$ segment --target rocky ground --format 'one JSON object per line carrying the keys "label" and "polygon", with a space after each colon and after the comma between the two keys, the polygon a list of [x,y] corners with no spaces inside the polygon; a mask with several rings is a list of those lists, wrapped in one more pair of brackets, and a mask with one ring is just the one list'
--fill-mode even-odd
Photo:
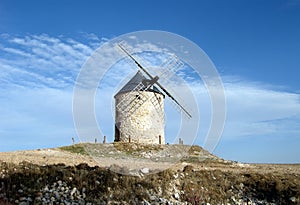
{"label": "rocky ground", "polygon": [[198,146],[170,145],[161,146],[157,145],[145,145],[116,143],[114,144],[81,144],[60,148],[0,153],[0,205],[5,204],[125,204],[248,204],[300,204],[300,165],[245,164],[224,160],[210,154]]}

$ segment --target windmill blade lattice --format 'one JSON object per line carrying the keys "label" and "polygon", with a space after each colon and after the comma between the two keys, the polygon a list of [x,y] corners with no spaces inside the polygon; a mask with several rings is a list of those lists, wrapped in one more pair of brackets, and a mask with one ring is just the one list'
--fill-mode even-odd
{"label": "windmill blade lattice", "polygon": [[[162,70],[160,74],[159,73],[160,78],[160,82],[165,85],[167,85],[170,83],[170,79],[174,76],[176,76],[176,72],[182,68],[184,67],[184,63],[174,54],[168,56],[167,60],[164,61],[160,66],[160,67]],[[176,100],[180,102],[181,107],[174,101],[175,100],[167,101],[177,112],[182,113],[182,107],[187,107],[184,101],[179,96],[175,96]],[[168,88],[168,92],[172,93],[173,96],[175,92],[169,86]],[[191,116],[186,113],[191,113],[189,112],[183,112],[186,114],[183,116],[188,117],[187,119],[191,118]]]}
{"label": "windmill blade lattice", "polygon": [[[177,102],[176,103],[173,99],[165,101],[170,105],[179,113],[184,113],[184,115],[183,116],[187,118],[185,119],[191,119],[191,115],[188,114],[191,113],[190,110],[187,110],[188,107],[185,102],[180,96],[176,95],[176,93],[171,87],[173,86],[169,85],[172,83],[167,78],[163,78],[162,80],[161,78],[161,83],[165,85],[167,87],[168,91],[168,92],[172,93],[172,95],[176,100],[176,101],[180,102],[180,106],[181,105],[180,107]],[[183,112],[183,107],[186,110],[184,111]]]}
{"label": "windmill blade lattice", "polygon": [[[126,41],[121,41],[116,45],[116,49],[124,58],[129,64],[129,65],[133,65],[133,67],[137,67],[136,66],[135,62],[132,61],[132,58],[131,60],[125,52],[121,49],[119,48],[121,47],[125,50],[130,54],[138,53],[139,52],[138,49],[136,49],[129,45],[128,44]],[[148,68],[152,66],[146,61],[142,58],[136,55],[134,57],[144,68],[146,67]]]}
{"label": "windmill blade lattice", "polygon": [[158,99],[156,95],[155,94],[149,99],[152,104],[154,107],[156,111],[159,116],[160,119],[163,119],[164,117],[163,109],[162,104],[160,104]]}
{"label": "windmill blade lattice", "polygon": [[159,66],[161,69],[161,71],[159,75],[160,79],[165,79],[165,80],[169,79],[176,74],[176,72],[180,69],[184,67],[184,63],[181,61],[179,59],[176,55],[172,54],[173,55],[168,56],[167,60],[166,60]]}
{"label": "windmill blade lattice", "polygon": [[[161,114],[162,107],[158,103],[155,95],[151,97],[147,96],[149,95],[145,95],[140,91],[144,91],[150,88],[153,84],[150,84],[146,86],[142,83],[139,83],[132,91],[132,92],[136,91],[138,93],[138,97],[134,97],[128,93],[126,95],[124,99],[116,105],[116,107],[119,111],[124,113],[126,117],[128,117],[135,113],[136,110],[141,106],[149,99],[156,109],[155,109],[159,115],[160,114]],[[124,48],[128,53],[134,53],[134,49],[130,46],[124,41],[118,42],[118,46],[120,46]],[[125,58],[129,64],[133,64],[133,67],[137,65],[130,59],[128,57],[120,47],[117,50],[119,51],[121,55],[125,55]],[[141,58],[135,56],[135,57],[143,67],[145,66],[149,67],[149,64]]]}
{"label": "windmill blade lattice", "polygon": [[[183,62],[181,62],[177,56],[173,54],[168,57],[166,61],[164,61],[161,65],[162,72],[160,72],[159,78],[161,82],[168,82],[171,77],[176,74],[177,71],[184,66]],[[118,45],[123,54],[125,53],[125,54],[131,58],[131,63],[133,62],[144,72],[153,80],[154,79],[151,75],[140,62],[141,62],[145,65],[146,65],[145,61],[141,59],[140,57],[138,62],[137,59],[139,57],[133,57],[131,54],[135,53],[133,52],[133,48],[128,45],[125,41],[121,41]],[[160,83],[156,81],[155,83],[159,86],[166,95],[171,98],[173,103],[174,103],[176,109],[175,110],[179,111],[181,114],[183,111],[188,118],[192,117],[188,111],[181,105],[183,101],[179,101],[172,96]],[[132,114],[138,107],[142,105],[136,104],[135,108],[129,109],[129,114]],[[147,101],[149,99],[145,98],[145,100],[143,103]],[[156,111],[159,113],[159,110]],[[130,58],[125,58],[128,59]]]}
{"label": "windmill blade lattice", "polygon": [[[159,70],[157,70],[159,78],[162,79],[169,79],[174,75],[175,75],[178,70],[184,67],[184,63],[174,54],[167,54],[168,56],[166,60],[164,61],[158,66]],[[122,41],[118,43],[118,46],[120,46],[126,50],[129,54],[133,54],[138,52],[138,50],[136,50],[125,42],[126,41]],[[150,68],[154,66],[152,65],[151,65],[141,57],[140,58],[137,54],[133,57],[138,61],[141,66],[145,68]],[[134,64],[135,67],[137,65],[125,54],[123,50],[119,49],[117,49],[125,58],[129,64]]]}
{"label": "windmill blade lattice", "polygon": [[[135,87],[133,89],[130,93],[127,93],[123,99],[116,105],[116,109],[120,112],[121,112],[127,117],[129,117],[131,115],[141,106],[147,101],[149,97],[148,96],[143,94],[142,90],[146,90],[150,87],[148,85],[147,87],[141,82]],[[132,91],[138,93],[134,96],[131,95]]]}

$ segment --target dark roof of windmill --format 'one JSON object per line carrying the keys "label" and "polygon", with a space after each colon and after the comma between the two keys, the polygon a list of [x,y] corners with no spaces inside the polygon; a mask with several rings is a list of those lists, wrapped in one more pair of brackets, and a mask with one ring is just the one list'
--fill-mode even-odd
{"label": "dark roof of windmill", "polygon": [[[138,84],[142,82],[142,81],[148,79],[140,72],[142,71],[138,71],[122,88],[117,92],[115,96],[121,93],[131,92]],[[152,86],[152,88],[147,90],[147,91],[159,93],[163,95],[164,95],[156,86]]]}

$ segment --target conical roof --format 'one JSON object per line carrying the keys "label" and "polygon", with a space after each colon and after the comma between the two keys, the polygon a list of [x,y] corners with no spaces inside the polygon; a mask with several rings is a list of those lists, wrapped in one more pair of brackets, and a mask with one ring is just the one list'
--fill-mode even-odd
{"label": "conical roof", "polygon": [[[143,75],[141,71],[138,71],[122,88],[117,92],[115,96],[121,93],[124,93],[133,91],[136,86],[144,80],[147,80],[147,78]],[[161,93],[157,87],[153,86],[152,88],[147,90],[147,91],[159,93],[163,95],[163,93]]]}

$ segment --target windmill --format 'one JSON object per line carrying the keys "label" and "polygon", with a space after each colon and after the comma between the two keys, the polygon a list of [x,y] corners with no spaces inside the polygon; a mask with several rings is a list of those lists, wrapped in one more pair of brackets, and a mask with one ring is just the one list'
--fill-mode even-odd
{"label": "windmill", "polygon": [[138,67],[138,72],[114,95],[116,108],[115,111],[115,141],[132,142],[154,144],[164,144],[164,99],[167,95],[175,105],[177,109],[190,119],[192,117],[185,107],[180,104],[178,100],[175,99],[160,82],[175,74],[175,72],[183,66],[183,63],[174,55],[168,58],[160,67],[164,68],[162,72],[158,75],[154,76],[137,60],[137,58],[130,54],[129,47],[123,42],[118,44],[118,46],[123,53]]}

